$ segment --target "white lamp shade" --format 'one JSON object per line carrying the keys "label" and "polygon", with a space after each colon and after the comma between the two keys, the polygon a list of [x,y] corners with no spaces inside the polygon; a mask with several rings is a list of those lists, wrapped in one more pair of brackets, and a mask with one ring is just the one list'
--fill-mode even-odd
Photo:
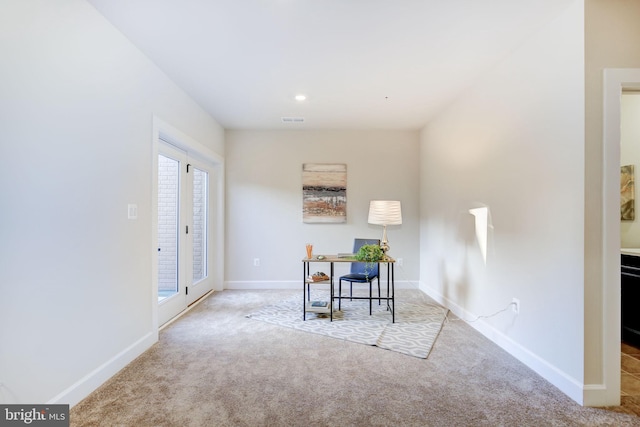
{"label": "white lamp shade", "polygon": [[368,224],[383,225],[397,225],[402,224],[401,203],[400,201],[377,200],[372,200],[370,204],[368,220]]}

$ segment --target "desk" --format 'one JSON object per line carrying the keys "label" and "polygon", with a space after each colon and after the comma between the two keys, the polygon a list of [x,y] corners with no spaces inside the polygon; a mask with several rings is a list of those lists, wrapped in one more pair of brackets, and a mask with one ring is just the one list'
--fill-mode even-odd
{"label": "desk", "polygon": [[[303,320],[306,320],[308,293],[308,288],[309,284],[315,283],[319,284],[326,283],[330,284],[330,300],[331,304],[330,313],[330,320],[333,321],[333,300],[343,298],[339,295],[335,297],[334,292],[334,263],[345,263],[358,262],[354,258],[348,257],[339,257],[336,255],[320,255],[323,259],[318,259],[318,256],[302,259],[303,265]],[[368,299],[371,305],[373,299],[378,299],[386,301],[387,309],[391,312],[392,318],[392,323],[395,323],[394,278],[394,259],[385,255],[385,257],[377,263],[382,264],[386,264],[387,269],[387,293],[386,298],[380,295],[377,297],[353,297],[353,299]],[[330,263],[330,272],[328,280],[320,281],[315,282],[309,279],[310,271],[310,265],[318,263]],[[379,271],[378,281],[382,276],[382,271]]]}

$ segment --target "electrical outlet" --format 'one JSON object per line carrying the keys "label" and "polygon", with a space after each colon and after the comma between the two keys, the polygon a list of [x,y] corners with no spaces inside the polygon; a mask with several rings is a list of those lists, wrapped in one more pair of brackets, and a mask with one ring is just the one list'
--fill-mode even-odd
{"label": "electrical outlet", "polygon": [[512,310],[515,314],[519,314],[520,310],[520,303],[519,299],[515,298],[513,298],[512,301]]}
{"label": "electrical outlet", "polygon": [[397,258],[396,261],[397,265],[399,266],[403,266],[403,258]]}
{"label": "electrical outlet", "polygon": [[260,265],[260,259],[258,258],[254,258],[254,261],[253,262],[255,267],[259,267]]}

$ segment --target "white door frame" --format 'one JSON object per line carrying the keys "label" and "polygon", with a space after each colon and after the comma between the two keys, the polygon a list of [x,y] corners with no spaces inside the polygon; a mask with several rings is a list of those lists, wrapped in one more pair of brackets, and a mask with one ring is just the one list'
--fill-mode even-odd
{"label": "white door frame", "polygon": [[[623,89],[640,89],[640,69],[606,69],[604,73],[603,118],[603,240],[603,280],[602,291],[603,329],[602,349],[603,359],[603,382],[601,390],[604,394],[597,398],[599,406],[605,404],[619,404],[621,371],[620,362],[621,320],[620,211],[620,147],[621,97]],[[589,405],[591,398],[586,398],[585,404]]]}
{"label": "white door frame", "polygon": [[212,181],[209,188],[209,216],[209,236],[210,246],[208,255],[209,273],[211,280],[211,288],[215,291],[223,290],[224,283],[224,159],[212,150],[155,116],[153,120],[152,155],[152,181],[151,245],[150,249],[154,255],[152,258],[151,285],[152,323],[157,330],[161,325],[158,324],[158,266],[157,253],[158,231],[158,214],[157,210],[158,196],[157,184],[158,176],[158,158],[160,141],[163,140],[185,151],[189,157],[199,160],[212,166],[215,177]]}

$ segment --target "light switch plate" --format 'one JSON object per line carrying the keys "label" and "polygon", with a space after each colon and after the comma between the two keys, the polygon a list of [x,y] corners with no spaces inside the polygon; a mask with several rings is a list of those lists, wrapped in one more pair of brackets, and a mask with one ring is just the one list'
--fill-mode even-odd
{"label": "light switch plate", "polygon": [[128,204],[128,219],[137,219],[138,213],[138,209],[137,204]]}

